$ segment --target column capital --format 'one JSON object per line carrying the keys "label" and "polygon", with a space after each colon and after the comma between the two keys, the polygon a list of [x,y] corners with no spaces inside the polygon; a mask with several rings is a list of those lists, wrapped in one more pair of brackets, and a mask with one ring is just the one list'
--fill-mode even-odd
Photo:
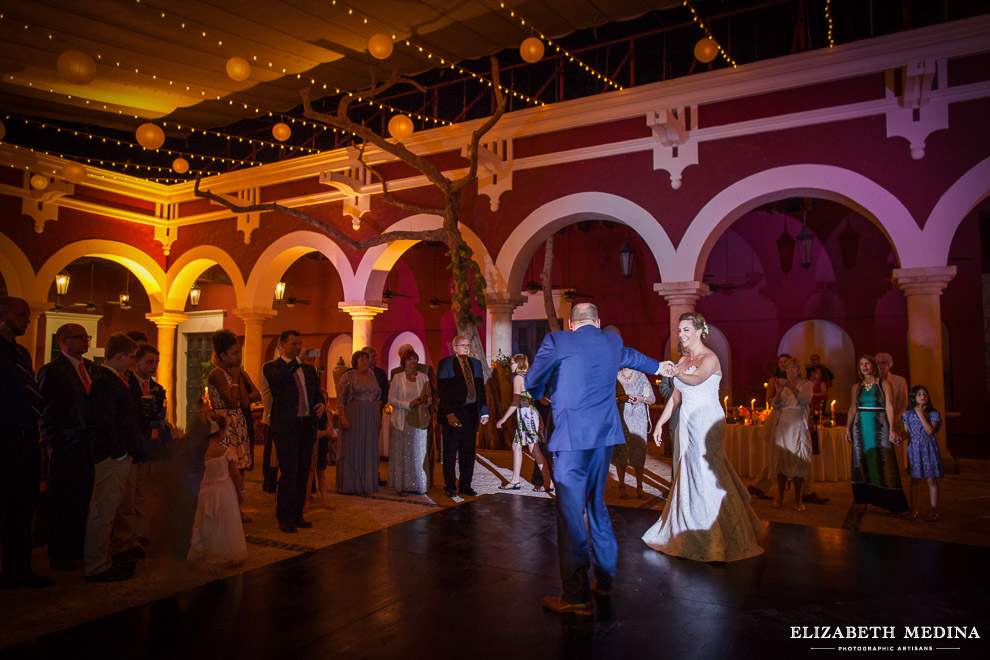
{"label": "column capital", "polygon": [[957,271],[956,266],[946,266],[942,267],[923,267],[894,269],[892,278],[894,282],[906,296],[919,295],[940,295],[948,284],[954,277]]}
{"label": "column capital", "polygon": [[702,297],[710,293],[710,288],[706,283],[699,281],[684,281],[682,282],[663,282],[654,284],[654,290],[667,301],[668,304],[682,304],[693,305]]}
{"label": "column capital", "polygon": [[359,320],[372,320],[376,315],[385,311],[388,309],[388,304],[380,301],[347,301],[338,303],[338,308],[350,315],[352,319]]}
{"label": "column capital", "polygon": [[167,310],[159,314],[151,313],[145,315],[146,319],[150,320],[159,328],[175,328],[180,323],[188,318],[188,315],[182,312]]}
{"label": "column capital", "polygon": [[54,309],[55,305],[47,301],[43,301],[27,300],[30,310],[31,319],[33,320],[38,318],[43,314]]}
{"label": "column capital", "polygon": [[520,297],[514,297],[508,293],[495,292],[486,295],[486,309],[492,313],[498,314],[499,313],[510,314],[517,308],[525,303],[525,300]]}
{"label": "column capital", "polygon": [[264,323],[265,320],[277,316],[277,311],[270,308],[237,308],[230,311],[241,319],[245,324],[258,323]]}

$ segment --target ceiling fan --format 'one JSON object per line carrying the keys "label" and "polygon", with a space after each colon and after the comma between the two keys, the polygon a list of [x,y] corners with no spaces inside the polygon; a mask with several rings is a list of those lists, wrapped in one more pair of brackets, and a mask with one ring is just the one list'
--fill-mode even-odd
{"label": "ceiling fan", "polygon": [[443,300],[438,298],[435,296],[428,301],[429,306],[434,309],[438,308],[442,304],[451,304],[451,301],[447,300]]}
{"label": "ceiling fan", "polygon": [[562,296],[565,301],[569,302],[573,302],[575,298],[590,298],[594,297],[590,294],[581,293],[572,289],[568,289],[563,292]]}
{"label": "ceiling fan", "polygon": [[293,296],[285,297],[285,305],[289,308],[293,308],[296,304],[307,305],[311,304],[311,301],[297,298]]}
{"label": "ceiling fan", "polygon": [[72,303],[72,307],[83,307],[87,309],[87,311],[95,311],[97,308],[96,302],[93,302],[94,284],[95,262],[91,263],[90,291],[89,302],[80,302]]}

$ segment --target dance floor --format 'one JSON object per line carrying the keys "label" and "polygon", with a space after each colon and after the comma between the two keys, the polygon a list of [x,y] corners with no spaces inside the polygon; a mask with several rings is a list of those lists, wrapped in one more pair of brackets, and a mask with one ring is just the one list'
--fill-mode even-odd
{"label": "dance floor", "polygon": [[[104,658],[233,659],[387,658],[391,660],[427,658],[637,658],[685,659],[799,657],[825,658],[847,654],[845,648],[876,649],[912,647],[930,648],[929,657],[990,657],[987,550],[979,547],[772,522],[761,541],[767,553],[758,558],[724,565],[699,563],[667,557],[644,546],[638,537],[658,516],[654,510],[611,508],[620,553],[615,595],[597,599],[594,618],[555,614],[540,608],[539,596],[559,594],[553,502],[547,499],[494,495],[479,499],[55,633],[0,652],[0,657],[35,658],[100,657]],[[793,639],[792,626],[822,627],[893,626],[893,639]],[[908,639],[909,632],[926,633],[933,635],[966,627],[967,637]],[[974,625],[981,639],[969,638]]]}

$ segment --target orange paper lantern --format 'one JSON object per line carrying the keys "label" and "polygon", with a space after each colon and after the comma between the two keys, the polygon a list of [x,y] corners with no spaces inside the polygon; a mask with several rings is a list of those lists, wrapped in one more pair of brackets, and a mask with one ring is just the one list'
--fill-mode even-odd
{"label": "orange paper lantern", "polygon": [[414,130],[414,126],[412,121],[407,115],[395,115],[388,121],[388,131],[391,136],[397,140],[400,141],[410,136]]}
{"label": "orange paper lantern", "polygon": [[188,172],[189,168],[189,164],[187,160],[181,157],[174,159],[172,164],[172,168],[176,173],[181,174]]}
{"label": "orange paper lantern", "polygon": [[272,131],[273,137],[277,140],[283,142],[291,137],[291,130],[289,126],[283,122],[279,122],[273,126]]}
{"label": "orange paper lantern", "polygon": [[136,135],[137,142],[144,148],[152,150],[157,149],[164,144],[165,136],[163,130],[156,125],[150,122],[146,122],[137,128]]}
{"label": "orange paper lantern", "polygon": [[371,36],[368,43],[368,52],[375,58],[381,60],[387,59],[391,54],[393,50],[393,41],[385,34],[378,33]]}
{"label": "orange paper lantern", "polygon": [[42,190],[48,187],[49,181],[47,177],[43,175],[39,174],[34,174],[30,179],[30,186],[37,190]]}
{"label": "orange paper lantern", "polygon": [[707,37],[698,41],[694,48],[694,55],[696,59],[703,63],[708,63],[714,60],[718,54],[718,47],[716,42],[712,39]]}
{"label": "orange paper lantern", "polygon": [[5,136],[5,127],[1,121],[0,123],[0,141],[1,139],[2,141]]}
{"label": "orange paper lantern", "polygon": [[227,75],[232,79],[239,82],[247,79],[251,73],[251,67],[247,60],[239,56],[235,56],[228,59],[225,67]]}
{"label": "orange paper lantern", "polygon": [[75,184],[81,183],[86,178],[87,174],[86,168],[78,162],[70,161],[65,164],[62,169],[62,176],[67,182]]}
{"label": "orange paper lantern", "polygon": [[96,65],[93,59],[85,53],[75,50],[64,51],[58,58],[56,65],[59,75],[69,83],[80,85],[89,84],[96,76]]}
{"label": "orange paper lantern", "polygon": [[529,63],[534,63],[540,61],[544,54],[544,44],[539,38],[531,37],[524,40],[520,47],[520,54],[523,60]]}

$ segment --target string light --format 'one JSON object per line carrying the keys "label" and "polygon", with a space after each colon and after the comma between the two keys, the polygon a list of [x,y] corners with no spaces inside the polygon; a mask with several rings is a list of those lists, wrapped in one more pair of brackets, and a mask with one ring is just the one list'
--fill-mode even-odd
{"label": "string light", "polygon": [[[562,54],[570,62],[576,64],[591,75],[617,90],[623,90],[623,87],[603,74],[588,65],[572,54],[530,24],[530,28],[538,34],[540,38],[555,48],[557,52]],[[509,10],[506,6],[504,2],[500,2],[501,9],[508,11],[509,16],[518,20],[521,26],[526,26],[526,20],[514,10]]]}
{"label": "string light", "polygon": [[683,6],[688,8],[691,12],[693,20],[715,44],[723,59],[734,68],[738,68],[738,64],[725,51],[714,37],[705,23],[701,20],[688,0],[683,0]]}
{"label": "string light", "polygon": [[[13,149],[23,149],[31,153],[60,158],[66,160],[82,163],[91,164],[97,164],[103,166],[115,166],[123,169],[132,168],[139,172],[143,169],[148,171],[171,172],[172,167],[163,167],[122,162],[89,157],[83,157],[65,154],[58,152],[33,148],[20,145],[12,144]],[[224,173],[219,171],[200,171],[205,175],[218,175]],[[189,179],[170,179],[177,181],[184,181]],[[51,173],[55,174],[58,172],[54,171]]]}
{"label": "string light", "polygon": [[835,44],[833,36],[833,21],[830,12],[830,0],[825,0],[825,15],[827,23],[827,35],[829,44],[829,48],[833,48]]}

